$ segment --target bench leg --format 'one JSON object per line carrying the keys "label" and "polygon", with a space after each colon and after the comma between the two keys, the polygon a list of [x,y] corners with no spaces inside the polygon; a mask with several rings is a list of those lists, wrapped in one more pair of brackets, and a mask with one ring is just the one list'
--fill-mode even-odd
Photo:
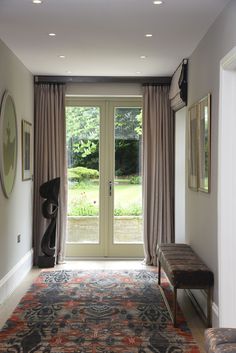
{"label": "bench leg", "polygon": [[213,287],[208,287],[207,294],[207,327],[212,327],[212,301],[213,291]]}
{"label": "bench leg", "polygon": [[161,264],[159,260],[158,263],[158,285],[161,285]]}
{"label": "bench leg", "polygon": [[177,325],[177,288],[174,287],[173,290],[173,324],[175,328]]}

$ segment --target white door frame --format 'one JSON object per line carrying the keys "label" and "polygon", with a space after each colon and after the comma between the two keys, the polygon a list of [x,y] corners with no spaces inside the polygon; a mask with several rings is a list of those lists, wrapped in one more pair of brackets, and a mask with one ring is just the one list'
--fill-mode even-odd
{"label": "white door frame", "polygon": [[219,137],[218,152],[219,156],[218,173],[218,255],[219,277],[219,327],[236,327],[236,282],[234,273],[236,266],[236,46],[221,60],[220,67],[220,90],[219,113]]}

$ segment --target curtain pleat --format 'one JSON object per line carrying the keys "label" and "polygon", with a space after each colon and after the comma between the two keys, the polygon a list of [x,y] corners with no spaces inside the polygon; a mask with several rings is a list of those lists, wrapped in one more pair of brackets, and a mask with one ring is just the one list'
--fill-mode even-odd
{"label": "curtain pleat", "polygon": [[169,243],[174,242],[174,117],[170,107],[169,96],[169,86],[156,86],[148,85],[144,86],[143,103],[143,199],[144,221],[144,240],[145,260],[147,264],[153,265],[157,265],[157,257],[156,253],[157,245],[161,243]]}
{"label": "curtain pleat", "polygon": [[56,259],[57,263],[64,261],[64,255],[66,235],[67,207],[67,188],[66,165],[66,144],[65,111],[65,85],[61,84],[35,84],[35,113],[34,134],[35,138],[34,149],[34,200],[33,223],[33,237],[34,259],[34,264],[37,265],[38,261],[38,256],[42,255],[41,250],[41,240],[49,222],[42,215],[41,208],[44,200],[40,197],[39,192],[40,185],[47,181],[60,176],[59,207],[57,221],[56,244]]}

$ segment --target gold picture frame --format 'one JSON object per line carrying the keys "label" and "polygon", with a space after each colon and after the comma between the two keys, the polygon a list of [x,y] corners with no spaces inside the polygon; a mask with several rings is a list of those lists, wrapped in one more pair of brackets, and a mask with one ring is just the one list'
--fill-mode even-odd
{"label": "gold picture frame", "polygon": [[25,120],[22,120],[22,180],[24,181],[33,179],[32,178],[32,128],[32,124]]}
{"label": "gold picture frame", "polygon": [[199,162],[198,171],[198,179],[199,181],[198,190],[203,192],[210,193],[210,181],[211,159],[211,118],[210,120],[211,114],[211,108],[210,93],[207,96],[200,100],[198,104],[199,110],[199,131],[198,154],[198,164]]}
{"label": "gold picture frame", "polygon": [[188,184],[191,189],[195,191],[199,191],[207,193],[211,192],[210,191],[210,186],[211,156],[211,95],[209,94],[203,98],[189,108],[188,131],[189,131],[188,136]]}
{"label": "gold picture frame", "polygon": [[198,189],[198,166],[197,151],[198,129],[198,107],[196,103],[189,108],[188,130],[188,140],[189,144],[188,153],[188,185],[192,190],[197,191]]}

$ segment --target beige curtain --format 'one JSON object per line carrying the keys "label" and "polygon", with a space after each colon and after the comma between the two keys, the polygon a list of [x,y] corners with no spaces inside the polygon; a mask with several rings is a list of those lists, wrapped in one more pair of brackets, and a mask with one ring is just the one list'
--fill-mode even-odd
{"label": "beige curtain", "polygon": [[66,152],[65,129],[65,86],[62,84],[35,84],[35,117],[34,130],[35,134],[34,167],[34,201],[33,232],[34,262],[37,266],[38,256],[41,255],[41,240],[48,223],[42,215],[41,208],[43,200],[39,194],[39,188],[41,184],[53,178],[60,177],[59,208],[57,222],[56,249],[56,259],[57,263],[64,261],[64,253],[66,233],[66,217],[67,213],[66,206],[67,194],[66,171]]}
{"label": "beige curtain", "polygon": [[152,265],[156,265],[157,261],[156,250],[158,244],[174,242],[174,118],[170,107],[169,96],[169,86],[158,86],[144,85],[143,106],[143,199],[144,221],[144,244],[146,263]]}

